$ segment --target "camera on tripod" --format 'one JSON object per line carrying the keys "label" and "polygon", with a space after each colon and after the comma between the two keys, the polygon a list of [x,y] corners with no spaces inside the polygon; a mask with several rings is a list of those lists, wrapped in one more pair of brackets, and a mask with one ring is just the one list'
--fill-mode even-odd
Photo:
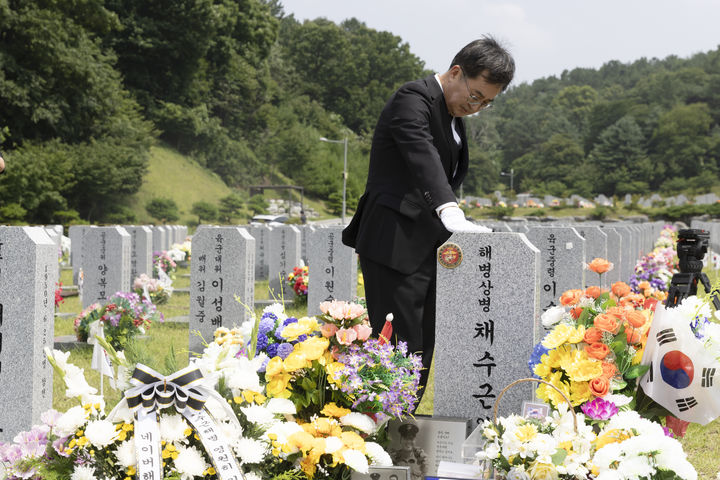
{"label": "camera on tripod", "polygon": [[703,266],[703,259],[708,250],[709,238],[709,232],[699,229],[683,229],[678,231],[677,254],[679,258],[679,268],[681,273],[701,273]]}

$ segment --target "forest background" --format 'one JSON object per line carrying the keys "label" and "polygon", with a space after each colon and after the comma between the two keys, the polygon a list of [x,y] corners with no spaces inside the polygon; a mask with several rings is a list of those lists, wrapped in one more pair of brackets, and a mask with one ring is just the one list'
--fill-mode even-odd
{"label": "forest background", "polygon": [[[8,160],[8,172],[0,178],[0,223],[132,223],[138,220],[133,204],[157,145],[174,150],[218,176],[232,192],[219,201],[220,219],[231,221],[252,207],[249,185],[284,183],[303,186],[306,195],[339,206],[342,181],[341,146],[319,141],[321,137],[348,141],[347,206],[352,207],[364,189],[373,126],[386,100],[400,84],[431,74],[403,40],[392,33],[376,31],[353,18],[337,24],[323,18],[300,23],[273,0],[0,0],[0,147]],[[501,173],[513,169],[515,190],[555,196],[702,193],[720,189],[720,48],[687,58],[639,59],[631,63],[609,62],[598,69],[578,68],[529,83],[514,85],[496,100],[494,108],[467,119],[471,167],[463,188],[464,194],[485,196],[508,185]]]}

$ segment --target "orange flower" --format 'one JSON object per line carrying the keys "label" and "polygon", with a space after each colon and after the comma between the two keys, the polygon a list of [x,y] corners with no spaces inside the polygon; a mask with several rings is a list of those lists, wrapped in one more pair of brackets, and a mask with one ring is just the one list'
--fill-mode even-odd
{"label": "orange flower", "polygon": [[575,307],[570,310],[570,313],[573,319],[578,319],[579,317],[582,313],[584,309],[583,307]]}
{"label": "orange flower", "polygon": [[594,322],[594,326],[601,330],[606,331],[612,333],[616,333],[619,326],[616,319],[614,315],[604,314],[600,314],[595,317]]}
{"label": "orange flower", "polygon": [[592,394],[596,396],[603,396],[608,393],[610,384],[609,379],[601,375],[593,379],[589,382],[589,387]]}
{"label": "orange flower", "polygon": [[641,328],[646,322],[646,317],[639,311],[634,310],[629,312],[628,313],[626,319],[630,325],[634,328]]}
{"label": "orange flower", "polygon": [[614,306],[616,307],[611,307],[606,310],[607,314],[615,316],[618,320],[625,320],[627,316],[629,309],[626,308],[621,306]]}
{"label": "orange flower", "polygon": [[590,344],[585,347],[585,351],[589,357],[594,358],[599,360],[603,360],[608,355],[610,351],[609,347],[605,344],[600,342],[595,342]]}
{"label": "orange flower", "polygon": [[641,333],[637,330],[629,328],[626,328],[625,331],[628,344],[635,344],[640,342],[641,337]]}
{"label": "orange flower", "polygon": [[651,289],[650,283],[647,281],[643,281],[638,283],[638,288],[641,290]]}
{"label": "orange flower", "polygon": [[644,295],[632,293],[620,299],[620,305],[622,306],[641,307],[644,303],[645,299]]}
{"label": "orange flower", "polygon": [[573,305],[577,304],[583,295],[583,291],[579,289],[575,289],[573,290],[569,290],[563,293],[560,299],[560,303],[564,306]]}
{"label": "orange flower", "polygon": [[592,344],[601,341],[603,331],[596,327],[590,327],[586,329],[584,336],[583,341],[588,344]]}
{"label": "orange flower", "polygon": [[610,379],[616,374],[617,370],[617,368],[615,364],[610,362],[602,362],[603,371],[602,376],[606,378]]}
{"label": "orange flower", "polygon": [[586,289],[585,294],[589,297],[596,299],[601,295],[602,291],[601,287],[595,286],[591,286]]}
{"label": "orange flower", "polygon": [[631,293],[631,289],[629,285],[624,282],[617,282],[612,285],[611,289],[613,294],[614,294],[618,297],[623,297]]}
{"label": "orange flower", "polygon": [[607,272],[613,268],[613,264],[605,259],[599,257],[594,259],[588,264],[587,263],[587,268],[598,274],[602,274]]}

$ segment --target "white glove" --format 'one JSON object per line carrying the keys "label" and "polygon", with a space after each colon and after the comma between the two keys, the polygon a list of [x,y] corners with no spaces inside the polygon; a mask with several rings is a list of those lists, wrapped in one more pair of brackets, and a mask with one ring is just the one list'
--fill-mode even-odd
{"label": "white glove", "polygon": [[466,219],[463,211],[458,206],[449,206],[441,210],[439,216],[445,228],[450,232],[454,233],[458,232],[487,233],[492,232],[492,230],[483,226],[474,224]]}

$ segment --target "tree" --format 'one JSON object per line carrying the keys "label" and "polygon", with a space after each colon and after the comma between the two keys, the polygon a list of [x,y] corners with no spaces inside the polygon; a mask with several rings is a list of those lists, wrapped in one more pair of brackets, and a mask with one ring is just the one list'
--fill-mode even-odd
{"label": "tree", "polygon": [[253,195],[250,199],[248,203],[248,207],[254,215],[261,214],[265,212],[269,206],[262,195]]}
{"label": "tree", "polygon": [[149,215],[163,223],[178,221],[179,215],[178,207],[174,200],[167,198],[160,198],[156,197],[147,202],[145,206],[145,209]]}
{"label": "tree", "polygon": [[217,218],[218,210],[216,206],[208,202],[204,201],[195,202],[192,206],[191,213],[198,216],[198,224],[202,224],[204,220],[209,221],[213,221]]}
{"label": "tree", "polygon": [[232,223],[233,218],[238,218],[241,214],[245,202],[239,194],[235,193],[232,193],[220,199],[220,206],[218,210],[219,218],[222,221],[226,223]]}

